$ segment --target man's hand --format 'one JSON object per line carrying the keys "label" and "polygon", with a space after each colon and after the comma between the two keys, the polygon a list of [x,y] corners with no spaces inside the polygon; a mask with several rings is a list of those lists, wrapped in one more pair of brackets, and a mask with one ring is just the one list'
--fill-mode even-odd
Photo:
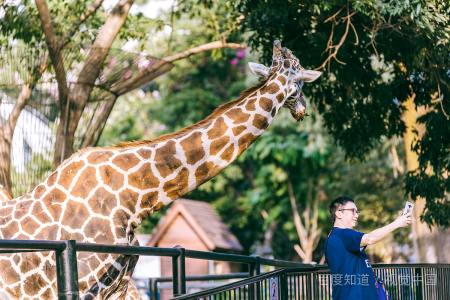
{"label": "man's hand", "polygon": [[407,227],[411,222],[411,215],[409,214],[405,215],[403,215],[398,217],[394,222],[397,226],[397,228],[403,227]]}

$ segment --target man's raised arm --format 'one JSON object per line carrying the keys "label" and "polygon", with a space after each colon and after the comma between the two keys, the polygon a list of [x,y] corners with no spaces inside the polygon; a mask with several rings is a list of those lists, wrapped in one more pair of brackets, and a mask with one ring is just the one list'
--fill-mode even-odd
{"label": "man's raised arm", "polygon": [[405,215],[403,215],[399,217],[393,222],[381,228],[375,230],[369,233],[364,235],[361,240],[360,246],[363,247],[365,246],[374,244],[385,238],[386,236],[398,228],[407,226],[411,223],[411,219],[409,214]]}

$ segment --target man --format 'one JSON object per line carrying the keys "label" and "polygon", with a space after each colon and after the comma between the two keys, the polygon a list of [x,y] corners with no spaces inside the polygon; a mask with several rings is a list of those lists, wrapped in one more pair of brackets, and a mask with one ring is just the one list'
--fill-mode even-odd
{"label": "man", "polygon": [[410,215],[405,215],[398,217],[395,221],[390,224],[366,234],[352,230],[355,226],[359,213],[353,199],[346,197],[339,197],[333,201],[329,207],[334,226],[325,244],[325,253],[331,272],[333,280],[332,296],[333,300],[378,300],[378,296],[375,276],[365,251],[366,246],[374,244],[380,241],[397,228],[408,226],[411,222]]}

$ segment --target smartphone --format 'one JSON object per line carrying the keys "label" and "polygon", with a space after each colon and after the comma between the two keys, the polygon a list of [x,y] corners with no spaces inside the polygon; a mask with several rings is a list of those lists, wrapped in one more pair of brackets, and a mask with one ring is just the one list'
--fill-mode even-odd
{"label": "smartphone", "polygon": [[412,209],[413,211],[414,204],[408,201],[407,200],[403,214],[404,215],[408,214],[412,214]]}

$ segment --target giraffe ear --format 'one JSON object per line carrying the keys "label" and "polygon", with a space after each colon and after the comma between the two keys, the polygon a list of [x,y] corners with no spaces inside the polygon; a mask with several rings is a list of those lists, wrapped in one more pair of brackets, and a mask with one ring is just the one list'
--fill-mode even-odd
{"label": "giraffe ear", "polygon": [[249,62],[248,64],[250,69],[254,75],[255,75],[258,77],[262,77],[267,78],[265,77],[269,76],[269,68],[261,64]]}
{"label": "giraffe ear", "polygon": [[301,71],[294,76],[293,81],[295,82],[302,81],[307,82],[311,82],[315,81],[318,77],[320,77],[322,73],[318,71],[310,70],[303,70],[305,71]]}

